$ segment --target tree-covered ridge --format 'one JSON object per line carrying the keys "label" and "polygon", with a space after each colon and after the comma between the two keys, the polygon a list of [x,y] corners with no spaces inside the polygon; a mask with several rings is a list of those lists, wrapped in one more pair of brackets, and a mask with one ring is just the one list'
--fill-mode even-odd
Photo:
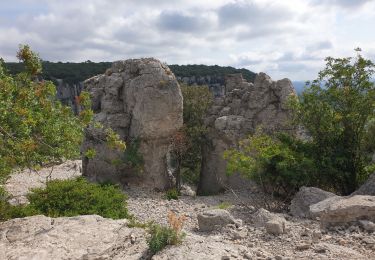
{"label": "tree-covered ridge", "polygon": [[[111,62],[101,62],[97,63],[89,61],[77,63],[67,62],[66,63],[60,62],[56,62],[42,61],[43,73],[43,77],[48,80],[62,79],[69,84],[81,82],[93,76],[104,73],[111,65]],[[195,76],[199,77],[206,76],[211,76],[222,77],[229,74],[242,73],[243,77],[248,81],[253,82],[255,78],[255,73],[246,69],[238,69],[231,67],[224,67],[216,65],[211,66],[203,65],[168,65],[176,77],[190,77]],[[23,71],[24,67],[22,63],[10,62],[5,64],[5,65],[11,74],[17,74]]]}
{"label": "tree-covered ridge", "polygon": [[[88,61],[79,63],[75,63],[67,62],[66,63],[60,62],[54,62],[42,61],[43,72],[42,74],[44,79],[49,80],[61,79],[68,84],[72,84],[81,82],[93,76],[104,73],[106,69],[110,67],[112,63],[110,62],[102,62],[96,63]],[[11,62],[13,63],[6,63],[6,67],[11,74],[16,74],[23,71],[23,64],[21,63]]]}
{"label": "tree-covered ridge", "polygon": [[237,69],[233,67],[227,66],[226,67],[215,65],[207,66],[209,65],[168,65],[169,67],[177,77],[181,77],[204,76],[224,76],[230,74],[241,73],[246,80],[250,82],[254,82],[256,73],[243,68],[241,69]]}

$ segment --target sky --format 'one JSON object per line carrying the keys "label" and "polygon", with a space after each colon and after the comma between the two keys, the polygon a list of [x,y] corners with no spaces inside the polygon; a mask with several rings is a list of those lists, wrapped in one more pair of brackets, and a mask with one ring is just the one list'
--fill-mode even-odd
{"label": "sky", "polygon": [[375,60],[375,0],[205,0],[80,0],[0,0],[0,57],[7,61],[16,61],[16,54],[19,44],[29,44],[40,56],[43,60],[80,62],[88,60],[95,61],[110,61],[133,58],[154,57],[168,64],[199,64],[232,66],[238,68],[246,68],[255,72],[265,72],[275,79],[288,78],[295,80],[311,80],[316,78],[318,71],[324,68],[324,58],[328,56],[339,57],[353,56],[355,47],[362,47],[364,57]]}

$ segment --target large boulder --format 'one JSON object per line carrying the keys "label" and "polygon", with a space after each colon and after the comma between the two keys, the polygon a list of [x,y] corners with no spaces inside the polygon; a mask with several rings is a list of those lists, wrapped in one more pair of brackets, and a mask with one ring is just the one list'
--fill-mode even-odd
{"label": "large boulder", "polygon": [[349,197],[331,197],[316,204],[310,206],[310,213],[312,217],[318,217],[323,225],[324,226],[335,225],[339,225],[354,222],[361,220],[375,221],[375,196],[368,196],[357,195]]}
{"label": "large boulder", "polygon": [[292,215],[298,217],[302,217],[306,218],[310,217],[310,206],[331,197],[337,196],[336,195],[330,192],[325,191],[318,188],[312,187],[301,187],[299,191],[295,195],[291,202],[290,209],[291,216]]}
{"label": "large boulder", "polygon": [[252,216],[252,221],[255,227],[265,227],[266,231],[271,234],[278,235],[285,233],[286,231],[287,222],[285,218],[274,213],[272,213],[265,209],[261,208],[260,207]]}
{"label": "large boulder", "polygon": [[87,129],[82,149],[94,148],[98,155],[93,159],[83,158],[83,174],[93,181],[109,181],[124,184],[130,183],[160,189],[165,189],[172,186],[173,177],[168,170],[166,157],[170,150],[170,138],[182,126],[183,120],[182,114],[183,108],[183,100],[179,84],[170,69],[159,61],[152,58],[146,59],[136,59],[114,62],[111,68],[105,74],[93,77],[84,82],[85,90],[89,91],[91,95],[95,114],[94,120],[115,130],[127,144],[129,149],[133,154],[140,153],[143,160],[143,166],[141,171],[138,164],[136,168],[132,163],[128,163],[123,154],[110,149],[102,140],[106,138],[104,129],[92,127]]}
{"label": "large boulder", "polygon": [[99,216],[93,215],[86,216],[53,218],[42,216],[36,216],[10,220],[6,222],[0,223],[0,259],[36,259],[40,260],[61,259],[146,259],[148,252],[148,246],[146,240],[147,233],[141,228],[127,228],[127,220],[119,220],[105,219]]}
{"label": "large boulder", "polygon": [[229,186],[233,188],[241,188],[249,184],[242,179],[237,175],[227,176],[226,171],[226,162],[223,158],[223,153],[226,149],[234,147],[238,142],[249,134],[254,132],[257,126],[262,126],[265,131],[284,130],[293,131],[287,124],[289,120],[290,111],[288,109],[286,104],[289,96],[296,94],[292,84],[289,79],[274,81],[264,73],[259,73],[256,77],[254,84],[243,79],[241,74],[228,75],[226,79],[225,92],[225,96],[216,98],[205,119],[205,124],[208,128],[207,139],[210,140],[203,148],[200,182],[198,189],[198,193],[203,194],[210,194],[219,192],[225,189]]}
{"label": "large boulder", "polygon": [[354,195],[368,195],[375,196],[375,173],[373,173],[363,185],[357,190],[352,194]]}
{"label": "large boulder", "polygon": [[219,209],[213,209],[205,211],[197,216],[199,228],[200,231],[211,231],[223,228],[224,227],[229,224],[235,224],[240,222],[241,221],[236,221],[233,217],[227,210]]}

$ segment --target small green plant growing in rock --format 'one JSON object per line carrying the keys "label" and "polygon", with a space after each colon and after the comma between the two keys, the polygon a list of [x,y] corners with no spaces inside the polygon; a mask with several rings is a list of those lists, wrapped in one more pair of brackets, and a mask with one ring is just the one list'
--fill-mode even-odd
{"label": "small green plant growing in rock", "polygon": [[142,172],[143,170],[144,160],[142,155],[139,150],[141,140],[138,138],[127,142],[127,146],[122,158],[121,161],[128,167],[134,168],[137,172]]}
{"label": "small green plant growing in rock", "polygon": [[231,203],[227,202],[221,202],[221,203],[216,207],[220,209],[224,209],[224,210],[229,208],[233,205]]}
{"label": "small green plant growing in rock", "polygon": [[172,188],[172,189],[167,190],[165,194],[165,198],[168,200],[178,200],[179,196],[179,193],[177,189],[176,188]]}
{"label": "small green plant growing in rock", "polygon": [[157,224],[151,225],[149,231],[151,235],[147,242],[148,242],[149,248],[152,254],[154,254],[162,250],[165,246],[170,245],[175,245],[181,243],[185,235],[182,231],[183,224],[185,220],[185,216],[178,216],[174,213],[170,211],[168,215],[168,222],[169,226],[162,226]]}

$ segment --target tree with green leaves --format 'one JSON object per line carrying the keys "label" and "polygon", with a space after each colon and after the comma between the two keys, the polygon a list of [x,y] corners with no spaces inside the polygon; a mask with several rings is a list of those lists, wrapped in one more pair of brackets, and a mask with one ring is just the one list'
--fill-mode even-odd
{"label": "tree with green leaves", "polygon": [[[91,100],[88,92],[82,92],[80,96],[76,98],[82,108],[79,115],[75,116],[70,107],[66,107],[56,100],[56,89],[52,82],[38,79],[42,70],[41,61],[37,54],[32,51],[28,45],[20,46],[17,56],[24,66],[24,70],[16,75],[9,75],[1,61],[0,68],[0,182],[15,168],[24,168],[37,169],[46,164],[57,163],[65,159],[76,158],[80,156],[80,145],[82,141],[84,130],[92,120]],[[125,144],[121,142],[113,130],[107,138],[110,145],[115,144],[116,148],[125,149]]]}
{"label": "tree with green leaves", "polygon": [[326,58],[326,67],[319,74],[317,79],[308,84],[300,97],[291,96],[290,103],[295,126],[302,126],[308,136],[303,141],[292,136],[276,134],[272,136],[256,134],[241,142],[238,148],[229,150],[225,153],[225,157],[228,161],[228,173],[239,172],[258,181],[279,187],[286,187],[286,190],[296,191],[301,185],[310,185],[337,192],[344,195],[352,193],[368,176],[375,169],[375,165],[371,161],[371,157],[374,152],[375,121],[375,86],[373,81],[374,67],[373,62],[362,57],[357,48],[357,56],[353,58]]}
{"label": "tree with green leaves", "polygon": [[183,129],[184,143],[184,152],[180,154],[181,160],[181,173],[183,180],[194,184],[198,183],[201,166],[202,154],[202,146],[206,140],[205,136],[207,129],[203,121],[205,115],[212,104],[213,100],[213,96],[208,87],[209,86],[193,86],[181,85],[184,102],[183,107],[183,117],[184,125]]}
{"label": "tree with green leaves", "polygon": [[295,100],[291,102],[294,113],[295,122],[305,128],[315,147],[313,157],[319,172],[319,181],[322,186],[332,185],[334,189],[345,195],[352,193],[367,176],[371,167],[368,154],[365,150],[367,144],[365,140],[371,132],[371,123],[375,118],[375,86],[372,78],[375,66],[373,62],[364,58],[360,53],[360,49],[356,49],[357,55],[353,58],[326,58],[326,68],[320,72],[317,79],[307,86],[299,101]]}

